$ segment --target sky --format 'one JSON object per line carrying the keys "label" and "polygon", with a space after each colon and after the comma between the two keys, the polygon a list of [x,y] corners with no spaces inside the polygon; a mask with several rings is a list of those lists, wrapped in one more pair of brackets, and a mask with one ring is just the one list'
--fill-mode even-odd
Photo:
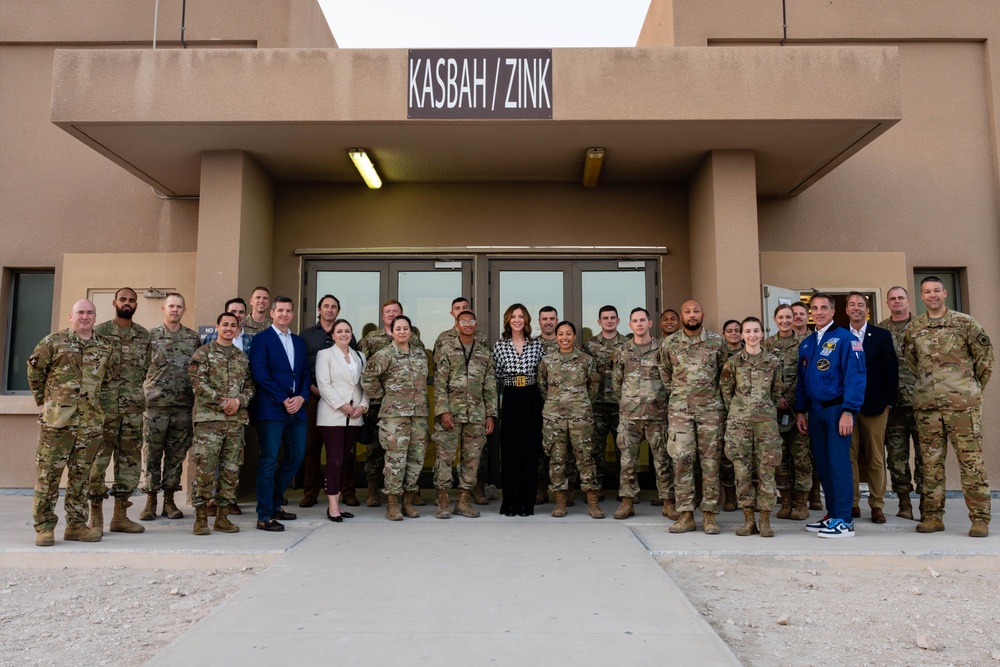
{"label": "sky", "polygon": [[650,0],[319,0],[336,41],[341,48],[542,48],[635,46]]}

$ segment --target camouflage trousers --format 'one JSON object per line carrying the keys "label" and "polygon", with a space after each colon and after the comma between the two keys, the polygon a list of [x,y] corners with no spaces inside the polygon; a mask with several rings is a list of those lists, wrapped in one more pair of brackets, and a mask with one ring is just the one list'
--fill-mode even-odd
{"label": "camouflage trousers", "polygon": [[174,408],[148,408],[143,416],[143,441],[142,448],[143,470],[143,481],[141,489],[143,493],[155,493],[159,491],[180,491],[183,462],[192,443],[192,411],[190,407],[178,407]]}
{"label": "camouflage trousers", "polygon": [[419,491],[418,480],[423,466],[428,440],[428,426],[426,417],[381,417],[378,424],[379,439],[385,452],[385,463],[383,471],[385,483],[383,491],[386,495],[401,495],[403,491]]}
{"label": "camouflage trousers", "polygon": [[[539,453],[537,472],[537,482],[540,487],[549,485],[550,481],[550,459],[543,446]],[[577,488],[580,484],[580,480],[575,459],[569,456],[565,464],[565,476],[570,488]]]}
{"label": "camouflage trousers", "polygon": [[[738,503],[741,508],[769,511],[773,509],[777,498],[775,479],[775,472],[781,460],[782,452],[782,440],[779,434],[776,421],[753,422],[734,419],[728,419],[725,437],[725,455],[733,462]],[[753,483],[756,474],[757,485]]]}
{"label": "camouflage trousers", "polygon": [[[619,428],[619,408],[617,404],[600,403],[594,406],[593,411],[594,428],[593,435],[593,456],[598,484],[603,487],[606,479],[608,463],[606,455],[608,435],[616,435]],[[615,437],[615,454],[618,455],[617,438]]]}
{"label": "camouflage trousers", "polygon": [[619,423],[617,434],[617,447],[620,453],[621,467],[619,487],[619,494],[623,497],[636,498],[640,490],[637,479],[637,468],[641,441],[645,439],[649,444],[651,457],[653,461],[659,499],[674,500],[674,475],[673,464],[666,447],[663,424],[658,421],[623,419]]}
{"label": "camouflage trousers", "polygon": [[141,445],[143,416],[140,412],[105,417],[102,441],[94,460],[90,475],[89,488],[89,497],[93,500],[106,498],[109,490],[105,483],[105,474],[114,454],[114,481],[110,494],[118,498],[129,498],[138,486],[141,470]]}
{"label": "camouflage trousers", "polygon": [[[380,442],[379,437],[375,438],[374,442],[366,443],[366,455],[364,465],[365,478],[368,482],[372,482],[380,487],[384,486],[385,450]],[[365,415],[365,421],[373,423],[377,432],[378,427],[380,404],[369,407],[369,411]]]}
{"label": "camouflage trousers", "polygon": [[36,457],[37,477],[33,500],[33,518],[35,531],[53,530],[59,521],[54,511],[57,502],[63,469],[67,468],[67,483],[64,503],[67,523],[86,523],[89,517],[88,499],[84,490],[88,482],[93,460],[100,445],[102,436],[102,426],[97,424],[92,426],[53,428],[42,425]]}
{"label": "camouflage trousers", "polygon": [[945,473],[946,443],[950,441],[959,463],[962,488],[971,519],[982,519],[989,523],[991,516],[991,502],[990,489],[982,455],[981,411],[978,407],[960,411],[944,410],[937,411],[915,410],[916,421],[922,456],[924,496],[924,514],[943,514],[945,503]]}
{"label": "camouflage trousers", "polygon": [[[235,504],[240,471],[244,458],[244,424],[227,421],[198,422],[194,425],[193,444],[191,448],[191,462],[194,467],[194,476],[192,486],[192,504],[195,508],[205,506],[213,497],[213,489],[217,506],[227,506]],[[216,483],[216,470],[218,470],[218,479]]]}
{"label": "camouflage trousers", "polygon": [[[886,453],[886,463],[889,473],[892,490],[898,495],[908,495],[913,489],[922,494],[922,483],[923,479],[921,450],[915,415],[913,409],[908,407],[895,407],[890,410],[886,427],[885,441]],[[914,466],[911,478],[910,464],[911,438],[913,445]]]}
{"label": "camouflage trousers", "polygon": [[458,488],[471,491],[476,484],[481,457],[486,438],[485,424],[455,423],[454,428],[449,431],[442,426],[440,420],[435,420],[433,437],[436,450],[434,473],[434,485],[436,489],[450,489],[452,485],[452,466],[461,446],[461,458],[459,472]]}
{"label": "camouflage trousers", "polygon": [[782,441],[781,458],[776,474],[777,478],[788,481],[794,491],[807,492],[811,490],[813,479],[813,466],[811,448],[808,434],[801,434],[794,425],[794,415],[792,429],[779,433]]}
{"label": "camouflage trousers", "polygon": [[715,513],[719,512],[720,482],[720,467],[722,456],[725,413],[721,411],[711,411],[703,413],[692,413],[685,411],[671,410],[668,415],[669,436],[666,448],[674,464],[676,507],[678,511],[693,511],[695,496],[695,466],[700,463],[702,487],[701,511]]}
{"label": "camouflage trousers", "polygon": [[549,460],[549,490],[563,492],[570,490],[570,481],[567,473],[569,454],[571,449],[579,471],[581,490],[586,491],[599,491],[593,457],[593,421],[588,417],[562,417],[556,418],[542,416],[542,447]]}

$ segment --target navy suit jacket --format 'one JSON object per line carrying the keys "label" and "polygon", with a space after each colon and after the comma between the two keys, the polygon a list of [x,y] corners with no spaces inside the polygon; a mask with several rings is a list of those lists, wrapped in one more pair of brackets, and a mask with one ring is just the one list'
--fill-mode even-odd
{"label": "navy suit jacket", "polygon": [[[269,327],[254,336],[249,355],[249,363],[256,389],[256,395],[251,405],[251,416],[254,421],[269,420],[284,421],[288,414],[283,404],[285,399],[298,395],[308,402],[312,380],[312,372],[308,365],[308,357],[305,342],[297,335],[292,335],[294,354],[294,367],[289,366],[287,354],[274,328]],[[306,419],[305,402],[295,416],[300,419]]]}
{"label": "navy suit jacket", "polygon": [[898,384],[899,380],[898,361],[894,348],[891,334],[886,330],[869,323],[866,328],[863,343],[867,377],[864,401],[861,408],[861,413],[868,416],[880,415],[887,406],[895,406],[898,401]]}

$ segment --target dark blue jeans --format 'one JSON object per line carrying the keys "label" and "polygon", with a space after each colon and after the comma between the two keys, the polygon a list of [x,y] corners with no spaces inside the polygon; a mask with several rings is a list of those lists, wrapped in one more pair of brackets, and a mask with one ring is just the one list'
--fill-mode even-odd
{"label": "dark blue jeans", "polygon": [[849,524],[853,521],[851,514],[853,502],[853,473],[850,455],[851,443],[851,436],[840,436],[839,431],[839,421],[843,411],[841,406],[835,406],[823,409],[809,409],[809,435],[816,468],[825,494],[827,517],[841,519]]}
{"label": "dark blue jeans", "polygon": [[[284,420],[262,420],[257,423],[259,446],[260,451],[256,481],[257,509],[258,521],[265,521],[272,518],[276,511],[281,508],[283,495],[299,467],[304,456],[306,432],[306,420],[289,414]],[[278,453],[284,443],[283,459],[278,463]]]}

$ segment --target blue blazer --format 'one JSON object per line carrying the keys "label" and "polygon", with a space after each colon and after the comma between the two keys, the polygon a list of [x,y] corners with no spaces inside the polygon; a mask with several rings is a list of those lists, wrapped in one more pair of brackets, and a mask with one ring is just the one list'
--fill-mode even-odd
{"label": "blue blazer", "polygon": [[287,354],[274,328],[270,327],[254,335],[249,355],[249,363],[256,389],[256,395],[251,404],[251,419],[255,421],[268,420],[284,421],[288,414],[283,405],[283,401],[296,395],[300,396],[306,401],[295,416],[300,419],[306,419],[306,404],[309,398],[312,379],[312,373],[307,363],[308,359],[306,345],[302,338],[297,335],[292,335],[294,354],[294,367],[289,366]]}
{"label": "blue blazer", "polygon": [[896,406],[898,398],[898,386],[899,378],[898,359],[896,355],[891,334],[886,330],[868,323],[865,333],[863,344],[866,367],[866,381],[864,401],[861,407],[861,413],[868,416],[881,415],[887,406]]}

